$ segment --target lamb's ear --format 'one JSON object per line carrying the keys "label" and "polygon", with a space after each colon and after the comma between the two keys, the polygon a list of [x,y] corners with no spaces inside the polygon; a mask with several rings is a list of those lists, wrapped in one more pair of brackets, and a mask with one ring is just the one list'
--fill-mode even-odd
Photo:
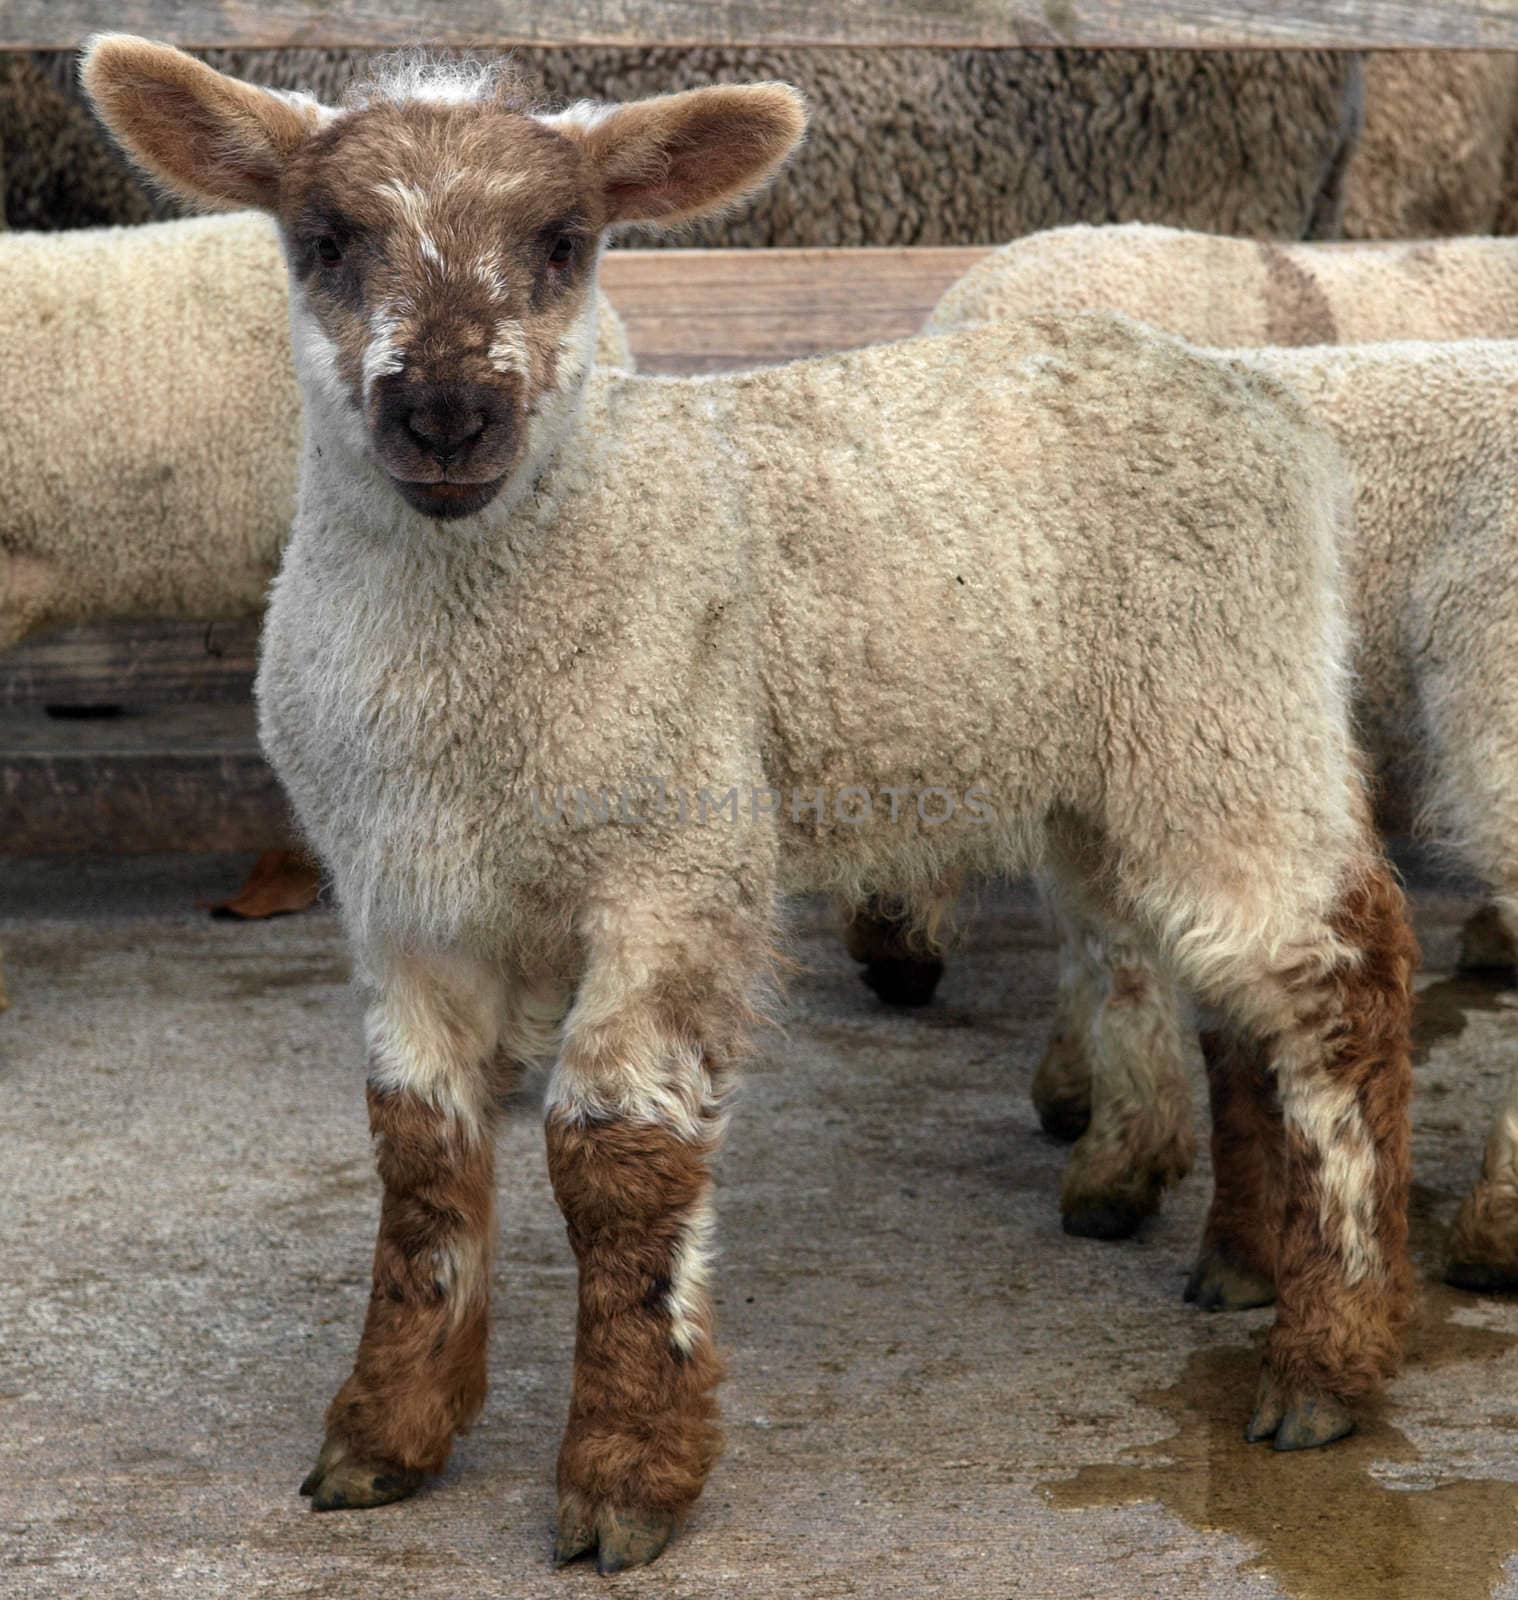
{"label": "lamb's ear", "polygon": [[718,211],[764,184],[799,145],[807,124],[804,103],[798,90],[778,82],[743,86],[713,86],[617,106],[580,106],[548,120],[557,130],[579,141],[600,170],[610,224],[639,222],[672,223]]}
{"label": "lamb's ear", "polygon": [[151,175],[187,199],[207,204],[272,209],[277,200],[280,175],[291,154],[318,126],[322,112],[314,102],[290,99],[228,77],[174,48],[123,34],[102,34],[86,42],[80,80],[101,119],[131,157]]}

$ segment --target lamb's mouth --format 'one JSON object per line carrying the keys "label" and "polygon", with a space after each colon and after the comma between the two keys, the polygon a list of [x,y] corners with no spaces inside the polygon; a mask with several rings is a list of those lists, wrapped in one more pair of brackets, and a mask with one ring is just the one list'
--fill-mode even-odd
{"label": "lamb's mouth", "polygon": [[442,520],[448,520],[476,514],[493,500],[505,482],[506,473],[485,482],[459,482],[448,480],[421,482],[399,478],[392,474],[392,481],[399,494],[414,508],[428,516]]}

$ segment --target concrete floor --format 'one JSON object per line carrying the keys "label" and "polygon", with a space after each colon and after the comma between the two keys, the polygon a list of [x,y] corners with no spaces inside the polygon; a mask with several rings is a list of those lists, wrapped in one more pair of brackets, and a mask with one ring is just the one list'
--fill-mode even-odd
{"label": "concrete floor", "polygon": [[[1040,1134],[1026,1092],[1045,1029],[1054,967],[1048,926],[1026,894],[1001,895],[974,914],[936,1005],[914,1016],[885,1013],[859,982],[818,907],[801,907],[788,1023],[751,1067],[723,1162],[719,1315],[732,1373],[724,1392],[730,1447],[685,1534],[653,1568],[613,1579],[548,1568],[554,1454],[569,1381],[573,1296],[570,1257],[545,1178],[534,1083],[525,1086],[501,1143],[502,1230],[489,1409],[439,1482],[412,1501],[370,1512],[313,1516],[294,1492],[319,1443],[321,1410],[346,1371],[363,1312],[376,1203],[362,1103],[362,1053],[341,938],[329,913],[253,925],[211,922],[194,905],[232,888],[243,863],[206,859],[130,863],[6,863],[0,923],[14,1008],[0,1020],[0,1593],[8,1597],[534,1597],[600,1593],[684,1597],[968,1597],[1462,1600],[1518,1590],[1518,1304],[1429,1288],[1409,1370],[1355,1440],[1288,1458],[1241,1443],[1265,1312],[1207,1317],[1180,1302],[1208,1191],[1204,1166],[1133,1243],[1108,1245],[1064,1237],[1055,1204],[1063,1150]],[[1518,999],[1449,976],[1454,930],[1470,901],[1436,886],[1417,895],[1428,964],[1417,1113],[1417,1241],[1426,1276],[1436,1274],[1440,1238],[1479,1159],[1488,1107],[1518,1046]]]}

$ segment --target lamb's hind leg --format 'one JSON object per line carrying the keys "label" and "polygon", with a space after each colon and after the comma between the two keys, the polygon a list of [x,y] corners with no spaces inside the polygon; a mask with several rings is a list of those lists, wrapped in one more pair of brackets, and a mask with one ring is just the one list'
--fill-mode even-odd
{"label": "lamb's hind leg", "polygon": [[[1498,1106],[1488,1134],[1480,1175],[1460,1206],[1451,1234],[1445,1276],[1450,1283],[1475,1292],[1518,1290],[1518,1063],[1511,1068],[1502,1103]],[[1509,890],[1498,895],[1486,912],[1495,931],[1484,952],[1496,962],[1505,943],[1509,954],[1514,946],[1513,932],[1518,928],[1518,893]],[[1467,943],[1462,952],[1462,965],[1469,965],[1471,929],[1482,914],[1466,928]]]}
{"label": "lamb's hind leg", "polygon": [[560,1563],[593,1551],[603,1573],[655,1558],[699,1493],[721,1447],[715,1391],[722,1371],[714,1346],[705,1268],[711,1218],[709,1162],[721,1134],[720,1090],[746,1032],[748,981],[771,948],[767,933],[716,913],[682,929],[664,915],[623,906],[599,916],[584,981],[569,1019],[549,1094],[547,1129],[549,1171],[579,1266],[579,1302],[572,1402],[558,1466],[559,1506],[555,1557]]}
{"label": "lamb's hind leg", "polygon": [[1235,996],[1234,1014],[1276,1015],[1269,1042],[1284,1127],[1284,1202],[1276,1269],[1277,1313],[1268,1341],[1257,1407],[1245,1436],[1287,1450],[1326,1443],[1354,1427],[1348,1402],[1373,1389],[1395,1369],[1412,1299],[1412,1276],[1407,1247],[1410,982],[1417,957],[1400,892],[1384,865],[1373,860],[1348,889],[1328,925],[1342,952],[1281,975],[1278,1000],[1270,1000],[1271,980],[1254,980]]}
{"label": "lamb's hind leg", "polygon": [[1488,1135],[1480,1176],[1462,1203],[1451,1234],[1446,1279],[1456,1286],[1476,1292],[1518,1289],[1518,1066],[1509,1077],[1504,1102],[1499,1108]]}
{"label": "lamb's hind leg", "polygon": [[327,1410],[326,1437],[316,1465],[301,1487],[317,1510],[369,1507],[407,1496],[446,1462],[454,1435],[467,1428],[483,1404],[493,1197],[492,1106],[487,1068],[497,1041],[499,991],[491,974],[469,960],[441,957],[391,961],[368,1019],[369,1060],[368,1105],[383,1193],[370,1300],[354,1368]]}
{"label": "lamb's hind leg", "polygon": [[[899,902],[877,895],[851,911],[844,925],[844,944],[850,955],[863,966],[863,980],[884,1003],[910,1009],[930,1003],[944,971],[944,960],[922,920]],[[945,894],[939,902],[945,907],[950,896]]]}
{"label": "lamb's hind leg", "polygon": [[1285,1134],[1268,1049],[1230,1029],[1202,1034],[1202,1047],[1209,1089],[1213,1193],[1198,1260],[1185,1289],[1185,1299],[1209,1311],[1232,1311],[1265,1305],[1274,1301],[1276,1265],[1285,1196]]}
{"label": "lamb's hind leg", "polygon": [[1067,1039],[1066,1062],[1082,1064],[1089,1075],[1090,1117],[1067,1162],[1060,1195],[1063,1226],[1072,1235],[1110,1239],[1129,1237],[1158,1207],[1163,1190],[1186,1174],[1195,1156],[1189,1093],[1181,1042],[1181,1002],[1175,987],[1148,947],[1125,930],[1092,919],[1065,893],[1056,889],[1051,897],[1061,937],[1061,972],[1079,972],[1079,980],[1061,984],[1060,1037]]}

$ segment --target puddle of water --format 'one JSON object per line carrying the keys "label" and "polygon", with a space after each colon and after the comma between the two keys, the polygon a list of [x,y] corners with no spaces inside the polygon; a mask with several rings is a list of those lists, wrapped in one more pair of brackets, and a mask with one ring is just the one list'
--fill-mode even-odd
{"label": "puddle of water", "polygon": [[[1174,1436],[1135,1450],[1127,1462],[1084,1467],[1072,1478],[1043,1485],[1054,1506],[1069,1510],[1156,1501],[1197,1529],[1234,1534],[1259,1552],[1245,1569],[1269,1574],[1296,1600],[1487,1600],[1501,1578],[1504,1558],[1518,1547],[1518,1484],[1490,1479],[1459,1479],[1424,1490],[1390,1488],[1371,1475],[1372,1464],[1417,1463],[1420,1454],[1383,1412],[1364,1415],[1355,1436],[1327,1448],[1286,1454],[1242,1441],[1244,1416],[1257,1377],[1259,1354],[1254,1347],[1234,1346],[1193,1351],[1178,1383],[1138,1397],[1172,1419]],[[1442,1285],[1429,1284],[1409,1347],[1409,1362],[1426,1366],[1489,1361],[1518,1344],[1518,1336],[1448,1322],[1448,1312],[1472,1299]],[[1474,1381],[1469,1390],[1478,1396],[1487,1387]]]}
{"label": "puddle of water", "polygon": [[1412,1029],[1412,1052],[1415,1065],[1426,1060],[1435,1046],[1460,1036],[1466,1030],[1470,1013],[1518,1010],[1518,1000],[1509,976],[1485,973],[1457,973],[1421,988],[1415,996]]}

